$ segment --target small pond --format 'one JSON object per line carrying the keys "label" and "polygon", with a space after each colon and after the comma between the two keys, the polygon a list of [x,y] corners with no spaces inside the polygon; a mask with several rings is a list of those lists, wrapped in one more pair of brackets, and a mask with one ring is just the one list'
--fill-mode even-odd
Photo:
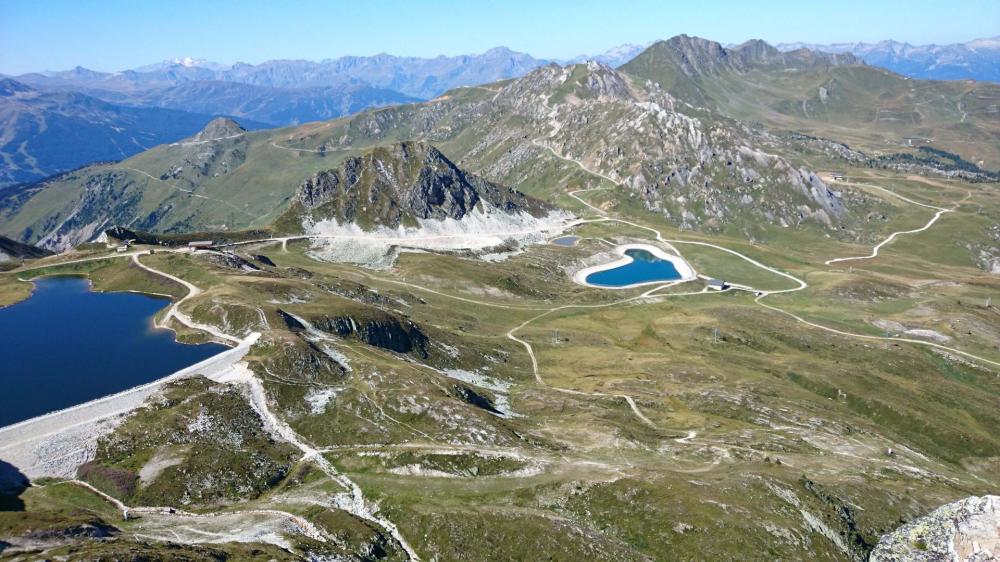
{"label": "small pond", "polygon": [[132,293],[92,293],[86,279],[78,277],[48,277],[36,280],[33,295],[26,300],[0,310],[0,427],[117,392],[161,378],[227,349],[219,344],[188,345],[177,343],[171,331],[152,328],[152,316],[170,303],[167,299]]}
{"label": "small pond", "polygon": [[683,278],[673,262],[656,256],[648,250],[637,248],[626,249],[624,255],[629,261],[608,269],[593,272],[584,277],[584,282],[593,286],[617,288],[646,283],[663,281],[663,282],[679,280]]}
{"label": "small pond", "polygon": [[557,238],[551,240],[551,244],[562,246],[575,246],[581,238],[577,236],[565,236]]}

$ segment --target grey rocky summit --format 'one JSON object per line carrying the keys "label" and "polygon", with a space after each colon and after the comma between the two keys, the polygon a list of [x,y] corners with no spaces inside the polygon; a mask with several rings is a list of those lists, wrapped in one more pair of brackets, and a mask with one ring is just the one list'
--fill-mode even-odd
{"label": "grey rocky summit", "polygon": [[223,117],[219,117],[212,120],[200,131],[195,136],[190,139],[195,142],[202,142],[236,137],[246,132],[246,129],[232,119]]}
{"label": "grey rocky summit", "polygon": [[537,217],[548,213],[549,206],[515,190],[489,181],[460,169],[437,149],[426,142],[402,142],[372,149],[360,156],[349,158],[338,168],[319,172],[302,183],[294,199],[313,220],[335,219],[339,224],[356,223],[361,227],[384,226],[392,228],[415,225],[417,219],[461,219],[473,211],[499,211],[509,214],[525,212]]}

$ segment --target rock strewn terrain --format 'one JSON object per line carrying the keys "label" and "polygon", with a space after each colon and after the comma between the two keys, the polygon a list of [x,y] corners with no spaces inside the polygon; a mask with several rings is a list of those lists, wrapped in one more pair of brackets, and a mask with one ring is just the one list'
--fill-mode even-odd
{"label": "rock strewn terrain", "polygon": [[929,514],[899,528],[881,538],[869,559],[873,562],[991,562],[1000,560],[1000,496],[987,495],[980,497],[971,497],[942,506]]}

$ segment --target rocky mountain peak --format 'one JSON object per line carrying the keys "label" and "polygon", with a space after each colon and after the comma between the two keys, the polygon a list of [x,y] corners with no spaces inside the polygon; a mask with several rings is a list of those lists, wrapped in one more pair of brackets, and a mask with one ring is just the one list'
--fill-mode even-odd
{"label": "rocky mountain peak", "polygon": [[348,158],[337,168],[316,173],[300,185],[294,199],[301,208],[294,212],[303,212],[314,220],[335,219],[339,224],[354,223],[363,228],[413,226],[419,219],[460,219],[477,209],[484,212],[499,211],[508,214],[525,212],[535,215],[546,214],[548,206],[511,188],[499,185],[462,170],[436,148],[425,142],[408,141],[372,148],[359,156]]}
{"label": "rocky mountain peak", "polygon": [[550,112],[553,106],[562,105],[577,106],[588,101],[634,101],[635,97],[625,76],[606,64],[596,61],[589,62],[562,67],[554,63],[543,66],[508,84],[497,97],[497,102],[518,108],[519,112],[540,117]]}
{"label": "rocky mountain peak", "polygon": [[733,48],[740,56],[744,61],[762,64],[769,64],[782,61],[782,53],[776,48],[762,40],[758,39],[752,39],[741,44]]}
{"label": "rocky mountain peak", "polygon": [[655,67],[661,71],[678,70],[690,77],[709,75],[724,71],[744,72],[754,67],[779,65],[797,68],[804,68],[822,64],[838,65],[861,64],[860,60],[848,53],[833,54],[810,50],[804,47],[794,51],[784,52],[760,39],[753,39],[736,46],[727,48],[717,42],[697,37],[681,35],[655,43],[622,68]]}
{"label": "rocky mountain peak", "polygon": [[496,58],[500,58],[523,55],[521,53],[517,53],[505,46],[497,46],[499,47],[494,47],[484,52],[482,56],[485,57]]}
{"label": "rocky mountain peak", "polygon": [[219,117],[212,120],[198,133],[191,140],[198,142],[234,137],[242,134],[247,131],[234,120],[226,117]]}

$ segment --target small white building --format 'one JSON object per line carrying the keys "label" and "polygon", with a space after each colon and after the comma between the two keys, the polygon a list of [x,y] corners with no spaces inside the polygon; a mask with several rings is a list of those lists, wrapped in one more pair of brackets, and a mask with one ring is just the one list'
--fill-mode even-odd
{"label": "small white building", "polygon": [[206,241],[192,241],[188,243],[188,248],[193,250],[204,249],[208,249],[214,246],[214,242],[210,240]]}
{"label": "small white building", "polygon": [[845,174],[841,172],[835,172],[831,173],[831,179],[835,181],[843,181],[847,179]]}
{"label": "small white building", "polygon": [[730,288],[730,284],[724,280],[714,279],[710,279],[708,282],[708,288],[712,290],[721,291],[726,290]]}

